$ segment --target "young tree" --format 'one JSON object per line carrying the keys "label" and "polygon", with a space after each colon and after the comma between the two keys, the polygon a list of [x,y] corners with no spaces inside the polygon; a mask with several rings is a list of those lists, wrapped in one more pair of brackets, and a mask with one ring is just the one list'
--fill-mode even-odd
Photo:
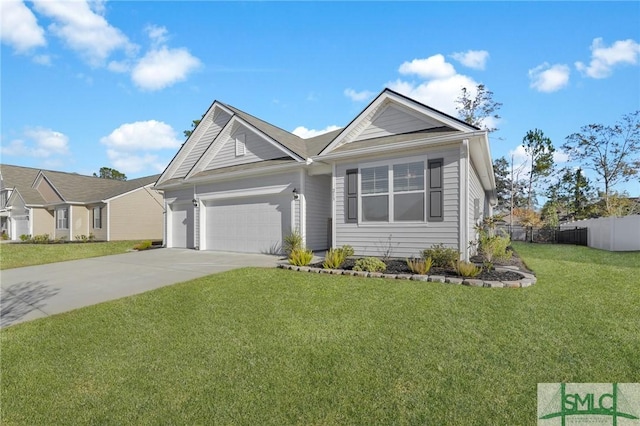
{"label": "young tree", "polygon": [[561,149],[567,152],[572,160],[577,161],[584,167],[594,171],[602,180],[604,187],[603,197],[606,211],[610,209],[610,197],[612,189],[616,184],[624,182],[639,174],[640,166],[640,159],[638,155],[640,151],[640,110],[625,115],[613,126],[598,124],[590,124],[582,127],[580,132],[569,135]]}
{"label": "young tree", "polygon": [[512,165],[504,157],[500,157],[493,162],[493,166],[496,183],[497,202],[496,210],[502,212],[511,212],[512,208],[525,207],[527,200],[524,194],[525,190],[523,183],[519,178],[521,169],[514,170]]}
{"label": "young tree", "polygon": [[544,136],[543,132],[537,128],[532,131],[528,131],[523,140],[523,145],[527,154],[531,160],[528,184],[528,208],[533,210],[533,202],[534,186],[540,178],[546,177],[552,172],[554,164],[553,155],[555,149],[550,138]]}
{"label": "young tree", "polygon": [[93,173],[93,177],[99,177],[105,179],[110,179],[122,181],[126,181],[127,179],[126,174],[122,173],[115,169],[107,167],[100,167],[99,174]]}
{"label": "young tree", "polygon": [[546,195],[549,201],[555,204],[559,212],[564,218],[577,220],[581,219],[585,219],[591,216],[591,209],[590,204],[595,195],[592,190],[588,178],[583,174],[581,169],[572,170],[571,168],[565,167],[557,173],[560,177],[557,182],[549,185]]}
{"label": "young tree", "polygon": [[191,127],[192,128],[184,131],[183,130],[183,134],[184,134],[186,138],[189,138],[195,129],[199,124],[204,117],[204,113],[201,118],[201,119],[192,120]]}
{"label": "young tree", "polygon": [[498,120],[500,117],[497,112],[503,104],[493,100],[493,92],[487,90],[483,84],[476,85],[476,93],[474,97],[467,88],[463,87],[461,91],[461,95],[456,99],[456,108],[459,118],[467,123],[492,133],[498,129],[494,127],[489,127],[488,119],[493,119]]}

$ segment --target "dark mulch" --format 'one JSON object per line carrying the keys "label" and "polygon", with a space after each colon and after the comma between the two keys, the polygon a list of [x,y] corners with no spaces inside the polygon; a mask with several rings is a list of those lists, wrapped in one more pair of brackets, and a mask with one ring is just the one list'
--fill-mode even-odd
{"label": "dark mulch", "polygon": [[[484,267],[482,272],[474,278],[489,281],[516,281],[522,279],[524,276],[514,271],[500,272],[493,269],[487,271]],[[392,274],[412,274],[406,263],[406,259],[389,259],[384,261],[387,266],[385,273]],[[530,272],[517,254],[514,251],[512,257],[504,261],[494,262],[494,266],[515,266],[524,271]],[[432,267],[428,274],[431,275],[441,275],[455,277],[459,275],[451,268]],[[349,258],[344,263],[341,269],[348,270],[352,270],[357,259],[355,258]],[[477,256],[471,258],[471,261],[482,266],[482,259]],[[322,262],[310,265],[312,267],[322,268]]]}

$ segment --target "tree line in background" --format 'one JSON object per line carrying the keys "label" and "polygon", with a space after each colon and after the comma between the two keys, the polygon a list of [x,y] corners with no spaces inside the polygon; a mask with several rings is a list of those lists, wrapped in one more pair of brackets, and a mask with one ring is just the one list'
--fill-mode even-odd
{"label": "tree line in background", "polygon": [[[527,164],[515,166],[513,159],[502,157],[495,160],[493,164],[495,174],[498,203],[496,210],[499,214],[515,217],[522,226],[529,228],[544,226],[556,227],[559,222],[607,216],[621,216],[640,213],[640,200],[631,200],[627,193],[614,191],[615,186],[640,176],[640,110],[624,115],[615,124],[587,124],[577,132],[567,136],[560,147],[578,167],[560,167],[554,162],[555,145],[539,128],[528,131],[523,138],[522,145],[528,157]],[[490,124],[499,117],[497,113],[502,104],[493,101],[493,93],[480,84],[474,97],[465,87],[456,102],[458,115],[461,120],[490,132],[498,130]],[[591,170],[602,184],[599,189],[585,175],[584,170]],[[542,196],[546,200],[541,207],[537,202]]]}

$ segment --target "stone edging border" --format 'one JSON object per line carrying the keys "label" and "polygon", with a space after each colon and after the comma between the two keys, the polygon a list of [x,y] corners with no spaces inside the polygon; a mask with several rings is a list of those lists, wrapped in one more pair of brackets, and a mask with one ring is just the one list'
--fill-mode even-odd
{"label": "stone edging border", "polygon": [[284,263],[279,263],[278,267],[284,269],[303,272],[355,276],[373,278],[381,278],[445,283],[457,285],[463,285],[475,287],[496,288],[524,288],[529,287],[537,282],[535,275],[525,272],[514,266],[496,267],[496,271],[503,272],[511,271],[523,275],[522,279],[515,281],[487,281],[483,280],[439,275],[392,274],[388,274],[373,272],[320,268],[304,266],[296,266]]}

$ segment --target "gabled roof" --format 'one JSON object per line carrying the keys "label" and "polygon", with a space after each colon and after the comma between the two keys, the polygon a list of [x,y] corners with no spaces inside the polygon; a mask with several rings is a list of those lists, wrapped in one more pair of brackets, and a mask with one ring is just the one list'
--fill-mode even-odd
{"label": "gabled roof", "polygon": [[[344,128],[306,139],[300,137],[225,103],[215,100],[201,121],[176,155],[158,181],[158,186],[178,185],[182,182],[244,170],[254,170],[263,167],[272,167],[273,160],[284,161],[285,157],[266,159],[249,164],[221,164],[217,167],[209,166],[231,134],[232,128],[239,124],[251,129],[268,143],[277,147],[288,157],[290,162],[302,164],[337,156],[343,157],[353,150],[353,155],[369,147],[380,150],[399,148],[411,141],[432,140],[437,143],[443,143],[459,135],[466,139],[472,138],[478,142],[473,144],[474,158],[482,154],[482,162],[488,151],[488,140],[485,132],[461,120],[423,104],[390,89],[384,89],[367,107]],[[203,139],[210,124],[204,120],[211,120],[216,111],[224,111],[229,116],[215,135],[209,133],[210,140]],[[397,122],[396,117],[405,117],[408,121]],[[204,147],[208,149],[192,151],[195,146]],[[385,122],[396,126],[384,126]],[[492,171],[490,163],[486,169]],[[489,176],[482,182],[489,182]]]}
{"label": "gabled roof", "polygon": [[154,184],[160,175],[149,176],[125,181],[120,181],[76,174],[56,171],[1,164],[0,169],[3,179],[4,186],[8,188],[16,188],[20,193],[26,204],[31,205],[46,205],[45,201],[36,188],[36,182],[42,179],[46,179],[65,202],[72,203],[90,203],[104,201],[142,187]]}

